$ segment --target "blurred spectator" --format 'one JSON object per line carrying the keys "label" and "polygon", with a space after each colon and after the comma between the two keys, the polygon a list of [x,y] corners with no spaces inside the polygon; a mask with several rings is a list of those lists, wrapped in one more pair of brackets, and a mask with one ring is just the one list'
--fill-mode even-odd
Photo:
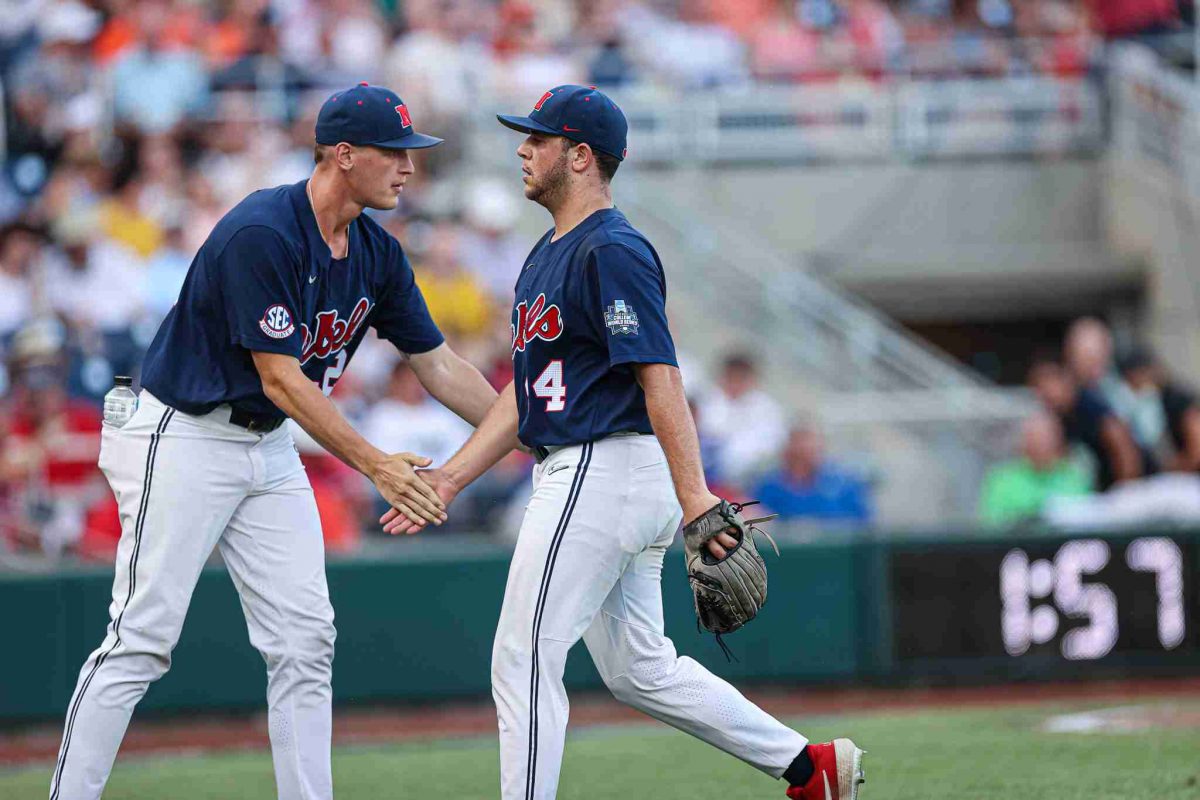
{"label": "blurred spectator", "polygon": [[47,283],[54,288],[49,298],[51,305],[69,327],[77,331],[81,340],[93,333],[119,334],[129,331],[144,311],[142,262],[135,252],[105,237],[94,214],[80,213],[62,219],[54,232],[66,256],[51,263]]}
{"label": "blurred spectator", "polygon": [[1179,26],[1179,13],[1176,0],[1084,0],[1084,4],[1091,15],[1094,27],[1107,38],[1112,39],[1151,36],[1175,31]]}
{"label": "blurred spectator", "polygon": [[[127,213],[141,217],[137,223],[148,228],[142,235],[130,234],[126,243],[148,256],[162,243],[163,227],[170,225],[179,225],[188,213],[185,182],[185,168],[180,147],[173,138],[166,136],[146,136],[138,143],[136,153],[136,169],[125,201],[129,209]],[[120,226],[126,221],[117,218],[106,221],[109,226]],[[113,233],[115,239],[123,239],[120,235]]]}
{"label": "blurred spectator", "polygon": [[198,52],[174,45],[167,33],[175,12],[174,4],[168,0],[141,0],[135,6],[137,33],[136,44],[123,50],[116,60],[112,73],[114,108],[117,119],[149,132],[167,131],[177,125],[186,115],[199,113],[204,109],[208,98],[208,79],[203,60]]}
{"label": "blurred spectator", "polygon": [[722,497],[734,497],[741,494],[739,488],[727,483],[720,471],[720,460],[718,452],[718,443],[700,423],[701,413],[698,405],[695,399],[689,395],[688,402],[689,408],[696,426],[701,459],[703,465],[706,484],[713,493]]}
{"label": "blurred spectator", "polygon": [[209,27],[202,43],[210,67],[220,68],[229,66],[250,52],[256,41],[256,34],[261,25],[267,21],[267,0],[234,0],[222,4],[218,10],[219,16]]}
{"label": "blurred spectator", "polygon": [[34,315],[34,281],[31,273],[39,257],[42,245],[40,236],[33,228],[20,224],[12,224],[0,231],[0,353],[10,336]]}
{"label": "blurred spectator", "polygon": [[630,8],[625,21],[625,30],[630,33],[630,43],[641,62],[654,65],[658,73],[680,85],[690,87],[712,86],[743,81],[747,74],[745,44],[732,32],[702,18],[697,1],[681,5],[679,19],[669,19],[656,13],[647,6],[638,5]]}
{"label": "blurred spectator", "polygon": [[424,14],[410,14],[410,30],[395,41],[384,62],[385,83],[403,92],[406,105],[419,111],[421,129],[440,134],[455,131],[466,114],[475,108],[481,96],[490,86],[490,74],[494,67],[494,59],[481,34],[488,11],[470,0],[449,0],[435,4]]}
{"label": "blurred spectator", "polygon": [[380,16],[378,6],[370,0],[331,0],[325,4],[326,12],[323,34],[328,40],[326,52],[328,65],[349,80],[362,75],[376,76],[387,51],[386,26]]}
{"label": "blurred spectator", "polygon": [[983,522],[994,525],[1011,524],[1036,519],[1049,499],[1056,497],[1077,496],[1090,493],[1092,482],[1086,469],[1068,456],[1062,428],[1058,418],[1049,412],[1041,412],[1024,421],[1021,431],[1021,457],[990,468],[984,480],[980,500],[980,517]]}
{"label": "blurred spectator", "polygon": [[460,259],[458,230],[451,223],[438,223],[423,237],[421,256],[414,261],[416,275],[432,317],[442,331],[448,336],[476,337],[484,333],[493,315],[493,309],[487,293],[474,275],[464,269]]}
{"label": "blurred spectator", "polygon": [[873,76],[877,76],[896,65],[904,50],[904,33],[897,20],[885,3],[880,0],[844,0],[847,18],[846,25],[850,41],[853,47],[855,64],[860,71]]}
{"label": "blurred spectator", "polygon": [[[52,320],[28,325],[17,335],[12,348],[11,367],[14,388],[6,406],[7,432],[0,442],[0,486],[7,486],[10,509],[7,526],[9,538],[19,546],[35,547],[55,556],[78,544],[87,534],[88,510],[107,501],[110,495],[97,467],[101,415],[96,406],[67,397],[62,333]],[[94,521],[112,531],[112,518]]]}
{"label": "blurred spectator", "polygon": [[779,451],[787,436],[782,406],[759,387],[757,362],[749,354],[732,354],[723,361],[715,387],[698,398],[699,420],[703,433],[715,442],[716,470],[728,481],[742,483],[764,468]]}
{"label": "blurred spectator", "polygon": [[184,251],[194,255],[200,248],[215,225],[223,215],[226,209],[214,190],[211,182],[202,169],[194,169],[189,172],[185,181],[189,212],[183,223],[184,227],[183,246]]}
{"label": "blurred spectator", "polygon": [[1151,454],[1160,441],[1164,425],[1160,407],[1154,397],[1139,397],[1119,375],[1115,366],[1113,337],[1108,326],[1099,320],[1089,316],[1074,321],[1067,332],[1064,342],[1064,359],[1068,370],[1079,385],[1096,393],[1128,427],[1147,465],[1156,463]]}
{"label": "blurred spectator", "polygon": [[1028,379],[1031,387],[1048,410],[1058,417],[1068,442],[1080,447],[1090,463],[1097,488],[1103,492],[1115,483],[1140,477],[1143,472],[1142,457],[1128,429],[1101,396],[1091,389],[1081,388],[1065,367],[1053,361],[1038,361],[1030,368]]}
{"label": "blurred spectator", "polygon": [[503,81],[496,81],[495,89],[514,100],[534,101],[543,92],[553,86],[570,83],[579,83],[583,75],[582,64],[576,62],[565,48],[557,48],[539,27],[539,14],[533,5],[522,0],[510,0],[501,4],[499,10],[499,28],[493,41],[493,48],[497,57],[496,72],[503,75]]}
{"label": "blurred spectator", "polygon": [[390,453],[407,451],[427,456],[440,466],[466,441],[472,431],[471,426],[428,395],[416,375],[406,361],[399,361],[393,368],[385,396],[371,407],[362,421],[361,429],[364,437],[378,448]]}
{"label": "blurred spectator", "polygon": [[[427,393],[407,361],[398,361],[393,368],[385,396],[370,409],[362,420],[361,429],[362,435],[375,446],[389,453],[410,452],[429,457],[435,465],[441,465],[452,456],[471,434],[471,426],[435,400]],[[386,501],[375,495],[375,510],[381,515],[387,508]],[[456,522],[462,522],[460,513]]]}
{"label": "blurred spectator", "polygon": [[183,228],[178,225],[166,228],[163,244],[146,264],[144,275],[145,297],[145,308],[148,318],[147,322],[157,326],[170,310],[177,300],[192,260],[192,254],[185,250]]}
{"label": "blurred spectator", "polygon": [[142,182],[136,177],[132,177],[99,204],[97,211],[99,223],[105,236],[113,242],[131,250],[140,258],[145,258],[152,254],[161,246],[163,234],[158,222],[143,212],[140,201]]}
{"label": "blurred spectator", "polygon": [[1124,355],[1121,360],[1121,373],[1139,400],[1139,405],[1149,404],[1158,411],[1156,417],[1160,424],[1159,433],[1152,445],[1159,464],[1167,471],[1195,473],[1200,471],[1200,407],[1194,394],[1170,380],[1165,370],[1148,351],[1138,348]]}
{"label": "blurred spectator", "polygon": [[29,52],[14,66],[10,79],[4,85],[12,91],[12,117],[8,131],[9,156],[13,159],[12,174],[19,190],[29,194],[39,190],[47,178],[52,164],[61,153],[68,128],[88,105],[96,103],[96,77],[88,56],[88,44],[99,28],[100,14],[77,1],[47,3],[38,19],[37,31],[41,39],[41,49]]}
{"label": "blurred spectator", "polygon": [[870,523],[872,515],[870,493],[866,483],[826,457],[823,437],[815,428],[801,426],[790,430],[783,450],[780,468],[762,478],[749,494],[754,498],[760,500],[766,509],[779,515],[785,521],[807,520],[821,522],[845,522]]}
{"label": "blurred spectator", "polygon": [[214,123],[205,127],[206,147],[196,166],[216,196],[217,203],[222,210],[228,210],[250,193],[267,185],[267,177],[276,159],[288,149],[286,134],[271,125],[263,116],[252,96],[241,93],[226,93],[219,98]]}
{"label": "blurred spectator", "polygon": [[819,31],[803,27],[791,8],[781,2],[772,15],[765,19],[749,36],[751,71],[756,78],[766,81],[814,80],[819,77],[833,77],[834,72],[830,70],[823,53],[823,38]]}
{"label": "blurred spectator", "polygon": [[505,185],[501,180],[477,180],[466,190],[465,215],[469,226],[462,236],[460,250],[463,264],[478,280],[497,303],[509,306],[513,302],[515,284],[529,250],[529,242],[513,230],[519,213],[518,203],[512,186]]}

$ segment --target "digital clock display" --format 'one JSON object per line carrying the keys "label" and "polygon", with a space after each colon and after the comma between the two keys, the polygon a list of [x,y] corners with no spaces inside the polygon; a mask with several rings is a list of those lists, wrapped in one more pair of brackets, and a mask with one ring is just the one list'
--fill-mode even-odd
{"label": "digital clock display", "polygon": [[901,546],[893,550],[890,565],[894,653],[897,660],[994,656],[1054,655],[1072,661],[1096,661],[1112,654],[1184,652],[1197,649],[1196,563],[1190,542],[1164,535],[1122,538],[1025,539],[1008,544],[942,544],[927,548]]}

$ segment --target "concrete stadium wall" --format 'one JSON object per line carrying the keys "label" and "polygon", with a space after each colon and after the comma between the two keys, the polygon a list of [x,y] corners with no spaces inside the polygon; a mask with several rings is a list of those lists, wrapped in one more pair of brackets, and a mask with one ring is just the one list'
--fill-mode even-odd
{"label": "concrete stadium wall", "polygon": [[1140,289],[1140,262],[1109,250],[1105,229],[1105,173],[1096,159],[1064,159],[775,166],[745,166],[637,172],[626,177],[643,202],[654,202],[696,219],[734,220],[772,248],[853,291],[890,314],[907,321],[993,319],[1044,314],[1071,314],[1091,299]]}
{"label": "concrete stadium wall", "polygon": [[1128,158],[1117,154],[1106,163],[1105,227],[1110,247],[1124,259],[1144,264],[1147,276],[1145,306],[1141,327],[1158,352],[1172,369],[1194,382],[1200,371],[1200,199],[1188,192],[1179,175],[1171,174],[1164,165],[1149,158]]}

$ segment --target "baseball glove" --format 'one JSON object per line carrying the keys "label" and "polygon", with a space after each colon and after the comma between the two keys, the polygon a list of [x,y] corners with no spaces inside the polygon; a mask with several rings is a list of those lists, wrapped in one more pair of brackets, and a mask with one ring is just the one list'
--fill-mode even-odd
{"label": "baseball glove", "polygon": [[[767,574],[765,564],[756,547],[753,535],[756,531],[764,533],[778,554],[778,548],[766,533],[754,527],[756,523],[773,519],[776,515],[747,520],[740,513],[743,508],[754,503],[736,504],[723,500],[683,528],[686,567],[693,592],[698,623],[718,636],[736,631],[756,616],[767,597]],[[722,559],[718,560],[707,550],[707,543],[723,531],[739,541]]]}

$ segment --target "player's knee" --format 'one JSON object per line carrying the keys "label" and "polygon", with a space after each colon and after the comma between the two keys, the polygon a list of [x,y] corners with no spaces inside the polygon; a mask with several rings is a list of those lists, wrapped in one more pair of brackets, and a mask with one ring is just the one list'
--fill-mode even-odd
{"label": "player's knee", "polygon": [[510,682],[517,679],[518,674],[528,676],[532,655],[532,650],[527,636],[521,637],[510,635],[497,635],[493,645],[491,668],[491,677],[492,685],[502,690]]}
{"label": "player's knee", "polygon": [[135,705],[146,692],[150,684],[162,677],[168,670],[171,664],[170,652],[156,652],[119,646],[113,651],[109,652],[102,665],[97,671],[102,676],[93,681],[92,686],[98,703],[105,708],[125,708]]}
{"label": "player's knee", "polygon": [[615,699],[623,703],[631,705],[636,703],[639,693],[627,674],[622,674],[616,676],[602,675],[605,684]]}
{"label": "player's knee", "polygon": [[605,677],[605,683],[616,699],[628,704],[637,705],[638,700],[672,685],[677,681],[683,660],[676,658],[673,652],[637,658],[627,663],[624,670],[619,674],[611,677]]}
{"label": "player's knee", "polygon": [[331,621],[322,620],[308,624],[293,631],[290,636],[274,640],[260,648],[266,662],[269,676],[272,680],[285,680],[296,683],[328,683],[331,677],[336,631]]}

